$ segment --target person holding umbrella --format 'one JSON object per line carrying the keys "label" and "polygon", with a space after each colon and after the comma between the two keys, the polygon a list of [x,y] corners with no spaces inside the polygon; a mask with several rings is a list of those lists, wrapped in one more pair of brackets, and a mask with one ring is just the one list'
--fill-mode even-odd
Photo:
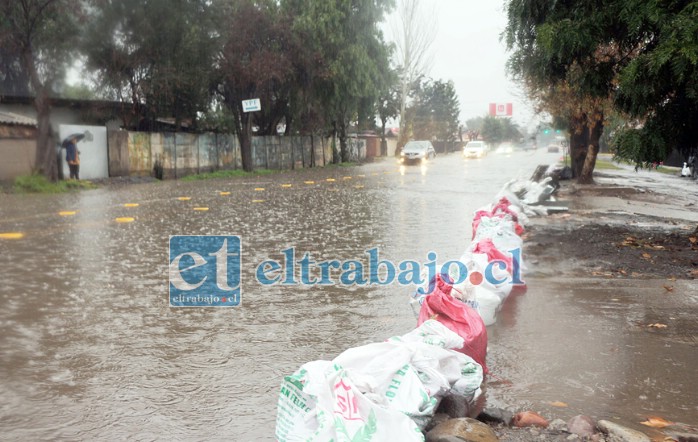
{"label": "person holding umbrella", "polygon": [[66,161],[68,165],[70,173],[70,178],[73,179],[79,180],[79,167],[80,163],[79,154],[80,153],[77,148],[77,142],[83,137],[82,134],[74,134],[67,137],[63,144],[66,149]]}

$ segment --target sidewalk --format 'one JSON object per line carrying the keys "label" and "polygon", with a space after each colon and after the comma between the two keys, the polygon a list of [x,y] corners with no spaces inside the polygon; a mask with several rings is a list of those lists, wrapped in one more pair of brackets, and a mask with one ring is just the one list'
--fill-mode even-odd
{"label": "sidewalk", "polygon": [[[532,229],[539,243],[550,245],[554,241],[567,243],[571,247],[559,250],[558,263],[563,266],[567,261],[583,261],[597,272],[601,271],[605,274],[615,271],[621,275],[634,276],[687,279],[694,280],[698,275],[698,182],[688,179],[653,171],[634,171],[631,166],[618,170],[606,170],[595,174],[596,185],[579,185],[569,181],[564,182],[556,195],[558,200],[569,204],[569,212],[533,219]],[[534,247],[529,253],[541,253],[540,247]]]}

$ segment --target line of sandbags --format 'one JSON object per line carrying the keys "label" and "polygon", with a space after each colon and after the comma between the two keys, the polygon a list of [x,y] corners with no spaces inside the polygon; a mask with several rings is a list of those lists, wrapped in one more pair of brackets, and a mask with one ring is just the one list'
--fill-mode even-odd
{"label": "line of sandbags", "polygon": [[[549,191],[546,183],[525,184],[509,182],[498,196],[495,204],[480,209],[474,214],[472,242],[458,262],[463,264],[450,273],[435,275],[429,282],[429,287],[419,291],[414,300],[420,304],[417,328],[407,334],[384,341],[348,349],[332,360],[308,362],[282,381],[277,405],[276,438],[280,442],[344,440],[381,441],[385,440],[424,441],[423,431],[440,404],[456,404],[459,412],[475,417],[482,394],[481,387],[486,372],[487,332],[486,325],[494,323],[497,311],[521,278],[523,234],[528,215],[538,214],[527,201],[542,200]],[[462,268],[467,269],[467,278],[462,278],[462,272]]]}
{"label": "line of sandbags", "polygon": [[486,327],[495,323],[497,314],[508,297],[515,291],[525,292],[523,252],[523,235],[530,216],[548,213],[547,209],[538,205],[549,199],[556,189],[555,183],[551,177],[546,177],[538,181],[513,180],[507,183],[497,195],[494,203],[478,209],[473,215],[471,242],[455,265],[449,265],[447,273],[433,276],[427,287],[423,287],[412,296],[420,306],[418,324],[429,318],[442,322],[465,339],[464,353],[472,357],[482,365],[486,372],[485,355],[487,344]]}
{"label": "line of sandbags", "polygon": [[466,404],[474,403],[482,394],[483,369],[474,359],[456,350],[464,347],[463,339],[440,322],[428,319],[410,333],[384,341],[348,349],[331,361],[315,361],[304,364],[293,374],[285,377],[281,385],[277,407],[276,438],[280,442],[301,441],[384,441],[388,440],[411,441],[424,441],[423,430],[431,420],[440,401],[447,395],[455,395]]}

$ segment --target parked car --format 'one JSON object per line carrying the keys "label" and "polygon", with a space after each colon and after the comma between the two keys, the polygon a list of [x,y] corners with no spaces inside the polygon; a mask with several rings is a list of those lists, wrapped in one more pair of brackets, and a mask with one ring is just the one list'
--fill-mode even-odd
{"label": "parked car", "polygon": [[401,153],[400,162],[404,164],[415,163],[420,163],[435,158],[436,154],[435,150],[431,142],[426,140],[420,141],[409,141],[404,147]]}
{"label": "parked car", "polygon": [[487,144],[483,141],[470,141],[464,146],[463,151],[463,156],[467,158],[479,158],[483,157],[487,155]]}
{"label": "parked car", "polygon": [[559,153],[560,151],[560,146],[557,144],[549,144],[547,148],[547,152]]}

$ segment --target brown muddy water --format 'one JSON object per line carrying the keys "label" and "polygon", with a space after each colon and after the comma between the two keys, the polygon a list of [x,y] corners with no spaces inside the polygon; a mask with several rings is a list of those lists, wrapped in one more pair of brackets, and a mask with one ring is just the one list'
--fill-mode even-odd
{"label": "brown muddy water", "polygon": [[[316,260],[368,259],[365,251],[378,247],[381,259],[426,261],[427,252],[436,251],[439,262],[458,258],[469,243],[472,211],[490,202],[506,180],[529,176],[537,164],[555,161],[558,156],[539,151],[465,161],[458,154],[442,155],[426,166],[399,167],[390,160],[358,167],[306,170],[248,179],[156,183],[104,188],[65,195],[0,195],[0,232],[22,232],[22,239],[0,239],[0,426],[3,440],[273,440],[277,394],[281,379],[307,361],[332,358],[345,349],[408,332],[417,322],[408,301],[413,286],[263,286],[255,280],[255,267],[267,258],[282,259],[282,249],[295,246],[297,255],[307,252]],[[529,278],[529,291],[508,303],[497,324],[490,328],[488,364],[493,374],[487,392],[489,404],[514,410],[531,409],[564,417],[582,413],[634,423],[647,414],[659,414],[678,421],[697,423],[696,342],[668,341],[633,328],[629,317],[647,311],[631,291],[610,296],[598,282],[567,283],[543,274]],[[240,235],[242,243],[242,305],[234,308],[170,308],[168,302],[168,240],[170,235]],[[564,410],[550,405],[555,400],[569,404]],[[133,222],[117,222],[117,218],[133,218]]]}

